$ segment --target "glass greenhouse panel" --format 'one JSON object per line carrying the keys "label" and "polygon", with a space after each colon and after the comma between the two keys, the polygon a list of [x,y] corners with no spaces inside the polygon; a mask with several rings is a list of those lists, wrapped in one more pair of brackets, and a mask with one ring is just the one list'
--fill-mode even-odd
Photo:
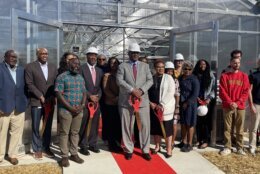
{"label": "glass greenhouse panel", "polygon": [[19,20],[18,23],[18,41],[17,48],[16,48],[19,53],[20,60],[20,64],[25,65],[25,64],[33,61],[36,60],[36,48],[39,48],[44,47],[48,49],[49,54],[49,58],[48,60],[50,63],[57,64],[57,60],[59,60],[57,53],[57,29],[55,28],[40,24],[29,22],[23,20]]}

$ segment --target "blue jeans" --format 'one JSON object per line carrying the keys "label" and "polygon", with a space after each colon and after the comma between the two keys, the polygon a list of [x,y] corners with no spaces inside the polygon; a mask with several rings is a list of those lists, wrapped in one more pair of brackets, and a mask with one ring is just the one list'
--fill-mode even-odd
{"label": "blue jeans", "polygon": [[44,108],[39,108],[34,106],[33,105],[31,109],[32,125],[32,147],[34,152],[48,151],[50,149],[51,133],[52,124],[53,118],[53,113],[54,109],[49,113],[47,121],[46,126],[42,135],[42,138],[39,131],[40,122],[43,117],[45,114]]}

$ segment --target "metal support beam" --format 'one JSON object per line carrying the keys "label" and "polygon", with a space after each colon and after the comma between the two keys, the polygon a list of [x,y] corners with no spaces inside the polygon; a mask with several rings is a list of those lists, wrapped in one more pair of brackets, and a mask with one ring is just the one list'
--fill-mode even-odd
{"label": "metal support beam", "polygon": [[185,27],[173,29],[172,32],[176,35],[184,34],[187,33],[199,31],[209,29],[213,29],[214,27],[214,22],[208,22],[206,23],[199,24],[197,25],[193,25]]}

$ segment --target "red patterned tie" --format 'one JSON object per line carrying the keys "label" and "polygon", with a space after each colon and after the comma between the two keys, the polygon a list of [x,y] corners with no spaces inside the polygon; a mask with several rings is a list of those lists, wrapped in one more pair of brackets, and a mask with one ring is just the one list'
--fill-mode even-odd
{"label": "red patterned tie", "polygon": [[96,72],[94,68],[95,67],[91,67],[91,73],[94,86],[96,82]]}
{"label": "red patterned tie", "polygon": [[137,74],[136,62],[135,64],[134,62],[133,67],[133,75],[135,80],[136,80]]}

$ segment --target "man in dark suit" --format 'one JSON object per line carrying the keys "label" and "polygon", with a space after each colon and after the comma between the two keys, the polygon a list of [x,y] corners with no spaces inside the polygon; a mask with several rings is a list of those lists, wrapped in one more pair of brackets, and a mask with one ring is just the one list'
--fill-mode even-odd
{"label": "man in dark suit", "polygon": [[[83,64],[81,67],[80,73],[83,77],[85,81],[87,98],[86,104],[89,102],[94,102],[97,106],[102,94],[101,89],[101,83],[103,74],[101,69],[97,67],[96,66],[97,56],[98,52],[96,48],[94,47],[90,47],[87,52],[86,54],[87,58],[87,63]],[[84,154],[85,155],[89,155],[89,153],[88,149],[96,153],[99,153],[100,151],[97,145],[98,135],[98,128],[100,116],[100,110],[99,105],[95,113],[92,121],[90,133],[88,137],[87,138],[86,131],[89,120],[89,110],[86,108],[84,112],[80,133],[81,138],[80,145],[80,153]]]}
{"label": "man in dark suit", "polygon": [[129,101],[130,95],[134,98],[141,99],[142,101],[139,108],[140,120],[139,120],[142,126],[141,130],[139,130],[140,147],[142,151],[142,155],[145,160],[150,161],[151,159],[149,154],[150,142],[150,111],[148,94],[148,90],[153,84],[153,79],[148,64],[138,61],[139,56],[141,51],[140,47],[137,43],[133,43],[129,45],[128,54],[130,60],[121,64],[117,72],[117,83],[120,89],[118,104],[119,106],[119,112],[121,117],[122,133],[122,138],[124,145],[125,157],[127,160],[131,160],[134,148],[134,144],[132,140],[132,136],[134,128],[134,124],[135,120],[133,107],[130,105]]}
{"label": "man in dark suit", "polygon": [[[34,153],[35,159],[42,159],[42,152],[44,152],[43,155],[49,157],[54,157],[54,154],[50,150],[51,132],[53,116],[54,106],[55,105],[54,100],[54,84],[57,74],[57,70],[56,66],[47,62],[48,58],[48,50],[45,48],[37,48],[37,60],[27,65],[25,72],[25,76],[26,84],[28,88],[31,108],[32,124],[32,146]],[[40,123],[42,116],[44,116],[43,121],[43,126],[41,132],[41,136],[39,130]]]}
{"label": "man in dark suit", "polygon": [[[8,154],[6,158],[10,163],[14,165],[18,164],[17,155],[18,148],[18,144],[23,132],[24,125],[25,111],[27,104],[27,99],[25,93],[24,71],[23,67],[17,66],[17,55],[14,50],[8,50],[5,54],[3,63],[0,63],[0,143],[0,161],[1,163],[6,153]],[[8,151],[6,152],[7,138],[8,133],[10,135],[8,147]]]}

